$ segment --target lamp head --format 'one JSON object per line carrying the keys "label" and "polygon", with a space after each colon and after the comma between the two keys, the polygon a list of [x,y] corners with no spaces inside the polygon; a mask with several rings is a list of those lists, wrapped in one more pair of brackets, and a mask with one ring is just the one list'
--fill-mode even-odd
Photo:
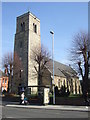
{"label": "lamp head", "polygon": [[54,34],[54,32],[52,31],[49,32],[52,34]]}

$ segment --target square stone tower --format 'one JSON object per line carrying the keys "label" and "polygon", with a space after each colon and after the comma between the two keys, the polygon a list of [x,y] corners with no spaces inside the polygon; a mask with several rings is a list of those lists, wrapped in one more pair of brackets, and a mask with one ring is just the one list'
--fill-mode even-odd
{"label": "square stone tower", "polygon": [[[14,68],[12,86],[12,91],[16,93],[17,93],[18,89],[18,87],[20,84],[25,86],[29,86],[38,85],[37,77],[34,77],[33,74],[34,66],[34,62],[31,57],[32,53],[32,50],[36,49],[37,47],[41,47],[40,32],[40,21],[36,16],[29,12],[28,12],[24,14],[18,17],[17,16],[16,31],[15,37],[14,50]],[[36,89],[35,87],[34,89]]]}

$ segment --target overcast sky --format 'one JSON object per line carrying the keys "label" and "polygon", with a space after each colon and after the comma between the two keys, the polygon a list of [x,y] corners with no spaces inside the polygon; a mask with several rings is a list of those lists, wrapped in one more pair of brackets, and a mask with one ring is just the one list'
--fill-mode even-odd
{"label": "overcast sky", "polygon": [[16,29],[16,17],[21,15],[25,13],[29,10],[36,16],[40,19],[40,23],[41,29],[40,28],[41,34],[41,41],[49,50],[52,54],[52,37],[50,33],[50,29],[54,31],[54,58],[55,60],[65,64],[69,64],[68,60],[70,58],[68,49],[70,49],[72,44],[73,36],[82,30],[84,31],[88,31],[88,2],[60,2],[56,3],[48,2],[43,3],[39,2],[38,3],[34,2],[35,3],[27,2],[15,2],[11,3],[7,2],[3,2],[2,5],[2,57],[5,53],[6,54],[9,52],[13,52],[14,48],[14,40]]}

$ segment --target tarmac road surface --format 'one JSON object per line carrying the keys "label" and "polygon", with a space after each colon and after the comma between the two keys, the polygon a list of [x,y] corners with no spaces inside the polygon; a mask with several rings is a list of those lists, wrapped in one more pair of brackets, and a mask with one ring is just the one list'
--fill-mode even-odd
{"label": "tarmac road surface", "polygon": [[70,111],[58,110],[52,109],[54,110],[43,109],[39,109],[25,108],[17,108],[4,106],[3,108],[2,106],[2,117],[5,118],[88,118],[88,112],[78,111]]}

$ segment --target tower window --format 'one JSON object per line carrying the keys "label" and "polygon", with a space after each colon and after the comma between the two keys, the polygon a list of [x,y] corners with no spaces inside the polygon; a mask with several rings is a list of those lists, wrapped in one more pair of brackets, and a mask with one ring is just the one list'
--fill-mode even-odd
{"label": "tower window", "polygon": [[23,24],[21,22],[21,31],[23,31]]}
{"label": "tower window", "polygon": [[23,32],[25,29],[25,22],[23,22]]}
{"label": "tower window", "polygon": [[37,26],[34,22],[33,24],[33,30],[36,34],[37,32]]}
{"label": "tower window", "polygon": [[25,29],[25,22],[21,23],[21,31],[24,31]]}

